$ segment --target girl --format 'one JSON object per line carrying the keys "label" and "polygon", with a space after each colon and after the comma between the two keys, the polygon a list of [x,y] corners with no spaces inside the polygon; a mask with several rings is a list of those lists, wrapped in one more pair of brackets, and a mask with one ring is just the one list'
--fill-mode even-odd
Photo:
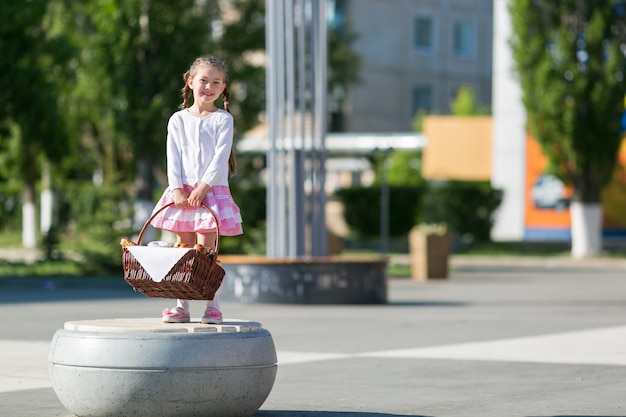
{"label": "girl", "polygon": [[[167,168],[168,186],[156,206],[153,212],[173,201],[174,205],[162,211],[150,224],[155,227],[176,233],[177,241],[191,247],[197,242],[208,249],[215,248],[217,236],[215,220],[207,210],[201,207],[202,203],[211,208],[218,218],[220,235],[233,236],[242,234],[242,220],[239,209],[233,200],[228,185],[228,176],[235,173],[236,165],[233,150],[233,118],[229,112],[216,107],[215,101],[223,95],[225,109],[228,110],[228,99],[227,76],[224,62],[212,56],[198,57],[184,75],[183,100],[179,110],[171,116],[168,123],[167,146]],[[190,321],[189,301],[178,299],[175,308],[163,310],[162,321],[168,323],[185,323]],[[213,300],[208,301],[201,322],[218,324],[222,322],[219,300],[220,286]],[[189,107],[189,97],[193,93],[193,104]]]}

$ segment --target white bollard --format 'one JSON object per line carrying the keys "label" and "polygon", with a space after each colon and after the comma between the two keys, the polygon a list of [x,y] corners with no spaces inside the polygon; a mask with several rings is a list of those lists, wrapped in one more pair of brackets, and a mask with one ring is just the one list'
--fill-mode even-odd
{"label": "white bollard", "polygon": [[255,413],[267,398],[273,386],[277,370],[276,352],[271,335],[260,323],[240,320],[226,320],[222,325],[209,325],[197,323],[177,324],[165,324],[156,319],[114,319],[67,322],[53,337],[49,357],[49,370],[53,387],[61,403],[70,411],[80,417],[139,416],[161,417],[200,416],[225,417],[247,417]]}

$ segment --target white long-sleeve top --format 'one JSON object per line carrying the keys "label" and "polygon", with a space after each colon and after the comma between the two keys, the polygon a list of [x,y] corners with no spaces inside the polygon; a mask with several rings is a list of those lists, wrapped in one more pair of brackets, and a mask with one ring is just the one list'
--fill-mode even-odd
{"label": "white long-sleeve top", "polygon": [[167,148],[167,175],[170,188],[182,188],[183,184],[194,186],[201,182],[205,183],[211,186],[222,185],[228,185],[228,162],[233,142],[233,119],[230,113],[220,109],[202,118],[193,116],[186,108],[173,114],[168,121]]}

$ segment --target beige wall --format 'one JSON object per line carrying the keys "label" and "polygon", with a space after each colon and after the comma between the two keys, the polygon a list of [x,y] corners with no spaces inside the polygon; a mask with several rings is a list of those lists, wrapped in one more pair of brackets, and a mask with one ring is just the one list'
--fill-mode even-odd
{"label": "beige wall", "polygon": [[429,116],[424,119],[424,132],[427,139],[427,144],[423,152],[423,177],[429,179],[468,180],[491,180],[492,152],[492,118],[488,116],[459,117],[451,116]]}
{"label": "beige wall", "polygon": [[[362,58],[362,66],[360,72],[361,83],[350,87],[346,109],[346,131],[359,132],[411,131],[414,116],[414,92],[416,88],[429,87],[432,92],[432,107],[429,114],[450,114],[450,104],[460,86],[470,85],[483,105],[491,106],[492,24],[492,0],[347,0],[346,15],[358,37],[353,46]],[[460,18],[472,20],[476,30],[475,53],[473,57],[459,57],[454,54],[452,46],[452,32],[453,22]],[[414,45],[414,22],[417,16],[430,16],[436,24],[435,47],[432,52],[418,51]]]}

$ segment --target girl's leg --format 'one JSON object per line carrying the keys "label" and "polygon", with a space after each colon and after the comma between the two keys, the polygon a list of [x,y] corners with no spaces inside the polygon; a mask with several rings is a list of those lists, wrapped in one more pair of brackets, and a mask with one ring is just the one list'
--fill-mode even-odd
{"label": "girl's leg", "polygon": [[[172,310],[166,309],[163,312],[162,317],[162,321],[168,323],[185,323],[190,321],[190,314],[189,301],[185,300],[177,299],[176,307]],[[185,244],[190,247],[193,247],[195,243],[195,233],[191,232],[177,234],[177,241]]]}
{"label": "girl's leg", "polygon": [[181,232],[176,234],[177,238],[177,241],[185,244],[190,247],[193,247],[195,244],[195,240],[196,236],[194,232]]}
{"label": "girl's leg", "polygon": [[[185,244],[189,247],[193,247],[195,244],[195,233],[191,232],[182,232],[176,235],[177,241]],[[185,312],[189,313],[189,300],[183,300],[177,299],[177,307],[182,308]]]}
{"label": "girl's leg", "polygon": [[219,296],[220,293],[224,284],[223,280],[221,284],[216,292],[213,300],[208,300],[206,307],[205,312],[201,320],[202,323],[209,324],[219,324],[223,322],[223,317],[220,309]]}
{"label": "girl's leg", "polygon": [[176,307],[178,308],[179,307],[183,309],[184,311],[189,312],[189,300],[187,300],[177,299]]}
{"label": "girl's leg", "polygon": [[213,300],[208,300],[207,303],[207,308],[212,307],[220,311],[220,302],[219,297],[223,287],[224,283],[224,281],[223,280],[216,292]]}
{"label": "girl's leg", "polygon": [[[224,283],[222,282],[215,295],[213,300],[208,300],[205,312],[202,318],[202,323],[207,323],[218,324],[222,322],[223,318],[220,310],[219,295]],[[217,247],[217,233],[213,232],[212,233],[198,234],[198,243],[203,245],[208,251]]]}
{"label": "girl's leg", "polygon": [[200,234],[199,232],[197,235],[197,242],[205,247],[208,251],[211,249],[215,249],[217,245],[217,235],[214,231],[210,233]]}

